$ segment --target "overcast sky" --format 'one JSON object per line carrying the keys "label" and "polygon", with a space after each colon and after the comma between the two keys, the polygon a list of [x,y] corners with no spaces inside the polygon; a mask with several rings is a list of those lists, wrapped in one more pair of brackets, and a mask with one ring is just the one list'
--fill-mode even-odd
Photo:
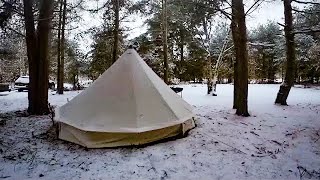
{"label": "overcast sky", "polygon": [[[253,29],[262,24],[266,24],[269,21],[274,21],[278,22],[283,23],[284,19],[283,5],[281,1],[271,2],[266,2],[262,4],[255,10],[246,18],[247,27],[249,30]],[[79,24],[79,30],[70,33],[70,37],[74,37],[74,34],[77,34],[78,32],[82,32],[92,27],[102,25],[102,17],[98,14],[92,15],[88,12],[84,12],[83,17],[84,21]],[[128,20],[129,22],[122,23],[122,25],[129,27],[134,30],[127,32],[130,39],[138,36],[146,31],[147,27],[143,25],[144,18],[137,16],[131,16]],[[91,37],[87,35],[77,40],[78,41],[82,50],[88,52],[90,48],[90,44],[92,43]],[[96,0],[96,2],[92,1],[90,5],[93,7],[99,7],[104,1],[100,0]],[[247,9],[253,4],[254,0],[244,0],[245,4],[245,8]],[[300,10],[304,6],[299,5]]]}

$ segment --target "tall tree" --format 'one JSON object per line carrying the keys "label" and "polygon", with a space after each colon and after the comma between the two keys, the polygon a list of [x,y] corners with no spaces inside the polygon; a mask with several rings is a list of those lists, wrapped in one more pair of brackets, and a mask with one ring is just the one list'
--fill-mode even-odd
{"label": "tall tree", "polygon": [[63,92],[63,85],[62,78],[63,74],[61,72],[61,34],[62,18],[63,14],[64,0],[60,0],[59,3],[59,14],[58,27],[57,44],[57,90],[58,94],[62,94]]}
{"label": "tall tree", "polygon": [[248,68],[254,72],[253,78],[260,79],[260,82],[269,83],[273,83],[280,66],[283,60],[276,56],[282,57],[284,53],[279,53],[280,49],[279,42],[283,40],[280,28],[278,24],[274,22],[268,22],[267,24],[261,25],[252,32],[250,36],[250,44],[249,42],[251,52],[250,54],[251,59],[253,59],[254,67]]}
{"label": "tall tree", "polygon": [[162,38],[163,46],[163,50],[164,68],[164,81],[167,85],[169,82],[169,76],[168,78],[169,70],[168,57],[168,53],[167,30],[167,0],[162,0],[162,34],[163,40]]}
{"label": "tall tree", "polygon": [[119,15],[120,11],[120,7],[119,0],[113,0],[113,6],[115,15],[114,18],[114,35],[113,52],[113,62],[115,62],[116,61],[118,57],[117,58],[118,51],[119,37],[119,33],[120,17]]}
{"label": "tall tree", "polygon": [[275,101],[276,104],[287,105],[287,99],[292,86],[294,85],[294,81],[295,63],[295,44],[294,40],[293,23],[292,8],[291,4],[292,0],[285,0],[283,1],[284,5],[284,9],[285,23],[284,29],[286,42],[286,72],[284,81],[281,85]]}
{"label": "tall tree", "polygon": [[29,66],[29,73],[30,77],[29,86],[28,97],[29,103],[28,112],[31,114],[45,114],[49,113],[48,102],[48,45],[50,28],[51,20],[53,12],[53,0],[44,0],[40,1],[39,6],[39,12],[37,30],[34,23],[35,19],[33,11],[34,2],[31,0],[24,0],[24,12],[26,33],[27,51],[28,60]]}
{"label": "tall tree", "polygon": [[211,18],[205,17],[202,20],[203,29],[205,38],[204,42],[204,46],[208,54],[207,55],[207,72],[208,70],[207,79],[207,94],[211,94],[213,91],[213,82],[212,77],[213,79],[212,64],[212,58],[211,53],[209,49],[209,45],[211,40],[211,22]]}
{"label": "tall tree", "polygon": [[248,97],[248,60],[247,41],[246,24],[245,20],[245,16],[243,0],[232,0],[232,23],[231,27],[232,31],[235,50],[236,61],[235,68],[235,84],[234,84],[236,92],[236,103],[235,101],[236,113],[238,115],[245,116],[249,116],[248,109],[247,101]]}
{"label": "tall tree", "polygon": [[[55,76],[57,80],[57,94],[63,94],[64,89],[63,84],[65,81],[65,59],[66,47],[65,49],[67,38],[65,35],[67,31],[76,30],[81,19],[78,11],[84,3],[86,1],[80,0],[70,1],[62,0],[58,0],[56,4],[56,10],[53,12],[58,12],[54,16],[52,26],[53,30],[58,30],[52,32],[51,37],[55,40],[50,42],[51,48],[49,52],[50,61],[49,70],[49,79],[50,75],[54,77]],[[71,33],[76,36],[73,38],[77,38],[82,33]],[[52,61],[53,57],[56,57],[56,61]],[[68,24],[69,29],[66,28],[67,24]]]}
{"label": "tall tree", "polygon": [[60,67],[59,69],[61,70],[57,72],[60,73],[60,81],[58,82],[60,89],[58,89],[58,94],[63,94],[64,87],[63,86],[64,80],[64,76],[65,52],[65,30],[66,20],[67,0],[63,0],[63,11],[62,16],[61,33],[61,45],[60,43],[61,49],[60,48],[61,52]]}
{"label": "tall tree", "polygon": [[[89,56],[92,60],[90,63],[90,74],[91,78],[95,79],[97,78],[106,70],[113,64],[113,46],[110,46],[114,41],[113,31],[112,22],[108,22],[108,18],[106,18],[106,21],[101,28],[95,28],[91,30],[92,35],[93,43],[91,46],[92,50],[89,52]],[[119,47],[123,46],[123,40],[124,38],[122,33],[120,33],[119,36]]]}
{"label": "tall tree", "polygon": [[216,87],[219,76],[219,67],[221,63],[221,62],[223,59],[223,57],[225,53],[226,52],[233,47],[227,48],[227,47],[229,40],[229,29],[227,33],[228,34],[226,34],[222,43],[222,47],[219,49],[220,51],[218,56],[216,62],[214,69],[213,78],[213,90],[212,95],[217,96]]}
{"label": "tall tree", "polygon": [[212,77],[213,79],[212,63],[213,59],[211,50],[210,49],[210,44],[212,44],[212,40],[213,32],[212,30],[213,18],[216,14],[216,10],[218,6],[219,8],[220,3],[219,1],[207,0],[204,0],[200,1],[192,1],[192,2],[191,6],[195,6],[191,8],[192,17],[191,15],[191,26],[193,26],[194,37],[195,36],[197,36],[196,40],[200,41],[201,47],[205,50],[207,54],[206,59],[207,64],[206,66],[207,90],[207,94],[211,94],[214,95],[213,92],[213,82]]}
{"label": "tall tree", "polygon": [[74,89],[78,88],[79,77],[80,75],[84,76],[88,76],[88,71],[89,69],[88,64],[85,60],[83,55],[79,49],[78,45],[76,42],[72,41],[66,41],[65,46],[65,72],[64,74],[66,83],[67,82],[73,84]]}
{"label": "tall tree", "polygon": [[[297,10],[293,8],[293,11],[297,11],[295,15],[294,27],[295,31],[296,61],[296,78],[298,83],[302,82],[305,83],[314,83],[318,81],[320,74],[320,69],[316,66],[320,61],[314,56],[317,48],[319,47],[320,43],[320,3],[314,3],[301,10]],[[303,1],[299,3],[304,3]]]}
{"label": "tall tree", "polygon": [[[238,107],[238,90],[239,84],[238,79],[238,62],[236,59],[234,62],[233,68],[234,74],[233,72],[234,84],[234,89],[233,94],[234,92],[233,99],[233,109],[237,109]],[[238,39],[237,37],[238,35],[235,21],[235,17],[233,15],[230,27],[231,25],[231,30],[234,43],[234,46],[237,41],[238,43]],[[235,49],[236,51],[236,47],[235,45]]]}
{"label": "tall tree", "polygon": [[[226,23],[219,25],[215,28],[214,33],[215,31],[214,36],[212,40],[212,44],[209,46],[212,48],[210,48],[213,53],[214,60],[215,59],[216,59],[214,71],[214,78],[217,82],[221,82],[222,79],[228,79],[228,83],[232,83],[233,73],[233,50],[232,52],[233,48],[232,36],[228,34],[230,34],[230,25]],[[215,90],[215,84],[213,84],[214,88],[214,92]]]}

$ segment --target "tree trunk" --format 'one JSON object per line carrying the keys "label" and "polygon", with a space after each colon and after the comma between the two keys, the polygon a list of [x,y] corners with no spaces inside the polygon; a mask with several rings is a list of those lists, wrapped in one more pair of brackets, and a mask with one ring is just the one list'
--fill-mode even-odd
{"label": "tree trunk", "polygon": [[163,35],[163,48],[164,66],[164,82],[167,84],[169,84],[169,80],[168,76],[169,72],[168,57],[168,52],[167,35],[167,0],[162,0],[162,17]]}
{"label": "tree trunk", "polygon": [[[229,69],[228,78],[227,84],[228,82],[228,84],[232,83],[232,80],[233,76],[231,71]],[[230,62],[229,67],[231,69],[232,69],[234,65],[233,66],[233,61],[232,57],[229,57]]]}
{"label": "tree trunk", "polygon": [[28,112],[32,114],[34,114],[35,110],[37,107],[37,97],[38,99],[37,92],[37,74],[38,64],[36,58],[37,43],[37,39],[35,29],[34,19],[33,12],[33,6],[34,2],[31,0],[25,0],[23,1],[24,5],[24,14],[25,22],[26,36],[27,52],[29,71],[29,77],[28,98]]}
{"label": "tree trunk", "polygon": [[207,60],[208,78],[207,76],[207,94],[211,94],[213,90],[213,84],[212,75],[213,77],[212,70],[212,60],[210,56],[211,55],[208,55]]}
{"label": "tree trunk", "polygon": [[222,62],[223,56],[224,54],[229,40],[228,39],[229,35],[229,31],[228,29],[228,33],[224,40],[222,47],[217,60],[215,66],[215,68],[213,76],[213,90],[211,94],[214,96],[217,96],[216,88],[217,86],[217,82],[221,83],[221,79],[219,77],[219,65],[221,60]]}
{"label": "tree trunk", "polygon": [[64,88],[63,84],[64,82],[64,67],[65,49],[65,33],[66,15],[66,7],[67,3],[66,0],[62,0],[63,6],[62,20],[61,27],[61,45],[60,43],[61,49],[60,67],[59,69],[61,70],[58,72],[60,75],[60,81],[58,82],[59,84],[60,89],[58,89],[58,94],[63,94]]}
{"label": "tree trunk", "polygon": [[232,13],[235,19],[235,25],[234,29],[236,34],[235,45],[236,54],[237,78],[238,83],[236,107],[237,109],[236,114],[238,115],[245,116],[249,116],[247,103],[248,93],[248,59],[247,42],[247,38],[245,18],[245,14],[244,9],[243,0],[232,0]]}
{"label": "tree trunk", "polygon": [[236,60],[234,63],[234,92],[233,105],[233,109],[237,109],[238,107],[239,92],[238,91],[239,84],[238,77],[238,63]]}
{"label": "tree trunk", "polygon": [[48,88],[49,70],[48,72],[49,66],[48,54],[49,34],[51,29],[50,24],[51,26],[51,20],[53,12],[53,0],[43,0],[40,4],[39,20],[38,22],[37,31],[38,49],[39,57],[37,60],[38,64],[39,62],[37,77],[38,75],[38,88],[37,90],[39,91],[37,95],[39,100],[37,103],[38,106],[35,111],[36,114],[45,114],[49,113],[48,102]]}
{"label": "tree trunk", "polygon": [[[232,60],[234,72],[233,76],[234,82],[234,88],[233,105],[233,109],[237,109],[238,105],[237,106],[238,98],[238,89],[239,85],[238,80],[238,64],[236,60]],[[232,16],[231,27],[233,40],[235,49],[237,48],[236,43],[238,42],[237,35],[236,30],[237,32],[235,18],[236,17]]]}
{"label": "tree trunk", "polygon": [[180,57],[179,68],[178,72],[179,70],[179,79],[181,82],[182,76],[182,74],[181,73],[184,62],[184,36],[182,30],[180,30],[180,39],[181,37],[180,41],[181,39],[180,46]]}
{"label": "tree trunk", "polygon": [[24,11],[26,32],[27,50],[29,65],[29,73],[30,73],[28,98],[29,102],[28,112],[31,114],[49,114],[48,99],[48,65],[49,67],[48,58],[48,45],[50,28],[50,24],[52,16],[53,10],[53,0],[45,0],[40,2],[39,21],[38,20],[37,32],[35,31],[33,11],[32,7],[34,2],[30,0],[24,0]]}
{"label": "tree trunk", "polygon": [[207,53],[207,59],[206,57],[207,64],[206,62],[207,72],[207,95],[212,94],[213,90],[213,80],[212,63],[212,59],[209,46],[210,39],[210,35],[208,29],[208,22],[206,18],[204,17],[202,20],[202,24],[205,37],[204,43],[204,47]]}
{"label": "tree trunk", "polygon": [[57,92],[58,94],[62,94],[63,92],[63,83],[61,79],[61,30],[62,18],[63,4],[63,0],[60,0],[59,15],[58,30],[58,34],[57,51]]}
{"label": "tree trunk", "polygon": [[180,39],[181,37],[180,41],[181,39],[180,46],[180,61],[183,62],[184,60],[184,39],[182,31],[180,29]]}
{"label": "tree trunk", "polygon": [[114,4],[113,3],[115,15],[114,24],[114,36],[113,53],[113,63],[116,62],[118,53],[119,34],[119,24],[120,19],[119,15],[120,9],[119,0],[113,0]]}
{"label": "tree trunk", "polygon": [[273,66],[274,62],[273,61],[273,57],[268,56],[268,64],[269,62],[268,67],[268,81],[271,83],[275,82],[274,81],[274,72],[273,68],[274,70]]}
{"label": "tree trunk", "polygon": [[287,99],[292,86],[294,85],[295,54],[295,50],[294,35],[292,32],[293,28],[293,22],[292,11],[291,0],[284,0],[284,5],[285,25],[285,29],[284,27],[286,42],[286,70],[284,82],[281,85],[275,102],[276,104],[287,105]]}

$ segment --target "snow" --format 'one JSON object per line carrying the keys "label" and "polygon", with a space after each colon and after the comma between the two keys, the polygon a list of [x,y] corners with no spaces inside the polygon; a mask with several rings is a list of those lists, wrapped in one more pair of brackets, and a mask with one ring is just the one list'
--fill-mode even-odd
{"label": "snow", "polygon": [[[27,108],[27,92],[12,92],[0,97],[0,118],[6,121],[5,125],[0,125],[0,178],[13,179],[186,179],[320,179],[320,173],[320,90],[313,88],[292,88],[288,100],[289,106],[282,106],[274,105],[275,97],[280,85],[267,85],[255,84],[249,85],[249,96],[248,103],[251,116],[246,118],[234,115],[234,110],[231,109],[232,105],[233,86],[228,84],[217,85],[217,92],[218,96],[214,97],[206,95],[206,85],[198,84],[194,85],[181,85],[184,89],[182,95],[184,99],[195,107],[197,127],[191,131],[187,137],[175,140],[155,144],[144,147],[135,147],[100,149],[87,149],[74,144],[55,139],[51,126],[52,122],[48,116],[37,116],[25,117],[23,112],[11,112]],[[80,92],[76,91],[71,91],[61,95],[49,94],[49,102],[53,105],[61,106]]]}
{"label": "snow", "polygon": [[[4,95],[5,96],[0,96],[0,113],[6,113],[4,112],[23,110],[27,109],[28,105],[28,101],[27,96],[28,98],[28,93],[27,91],[23,92],[11,91],[12,92],[7,92],[3,93]],[[53,91],[49,90],[49,102],[51,105],[60,106],[64,104],[69,100],[76,96],[76,95],[80,93],[80,91],[66,91],[65,90],[64,95],[57,95],[55,91]]]}
{"label": "snow", "polygon": [[[67,83],[63,83],[63,86],[65,91],[69,91],[73,89],[73,84]],[[58,85],[56,84],[55,84],[55,88],[56,90]]]}
{"label": "snow", "polygon": [[67,83],[63,83],[63,87],[66,89],[71,90],[73,89],[73,84]]}
{"label": "snow", "polygon": [[[17,83],[21,83],[28,84],[29,82],[29,76],[21,76],[14,82]],[[54,81],[53,80],[49,80],[49,83],[54,83]]]}
{"label": "snow", "polygon": [[80,81],[80,84],[85,87],[89,87],[93,82],[93,80],[82,80],[84,81]]}
{"label": "snow", "polygon": [[18,78],[15,82],[16,83],[21,83],[28,84],[29,82],[29,76],[22,76]]}

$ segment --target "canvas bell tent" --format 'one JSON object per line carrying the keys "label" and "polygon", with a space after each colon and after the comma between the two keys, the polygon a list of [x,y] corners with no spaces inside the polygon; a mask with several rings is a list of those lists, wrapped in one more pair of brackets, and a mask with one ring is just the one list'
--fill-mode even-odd
{"label": "canvas bell tent", "polygon": [[56,110],[56,115],[55,119],[59,125],[59,138],[68,141],[79,144],[86,147],[93,148],[135,145],[140,145],[176,136],[183,135],[194,126],[192,107],[182,99],[163,82],[142,59],[134,49],[128,49],[123,55],[88,88],[70,101]]}

